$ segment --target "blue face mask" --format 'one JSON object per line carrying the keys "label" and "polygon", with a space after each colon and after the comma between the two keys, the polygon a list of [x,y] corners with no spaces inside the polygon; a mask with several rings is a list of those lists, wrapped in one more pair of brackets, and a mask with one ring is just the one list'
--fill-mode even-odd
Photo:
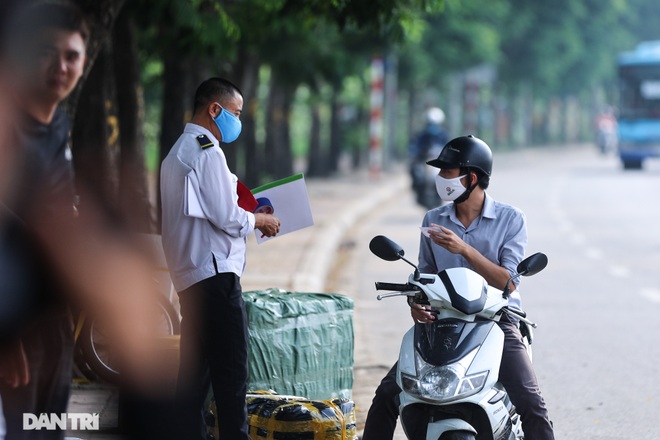
{"label": "blue face mask", "polygon": [[221,111],[217,117],[213,119],[217,126],[221,134],[222,139],[221,142],[226,143],[230,143],[236,140],[240,134],[242,129],[242,123],[238,117],[222,108]]}

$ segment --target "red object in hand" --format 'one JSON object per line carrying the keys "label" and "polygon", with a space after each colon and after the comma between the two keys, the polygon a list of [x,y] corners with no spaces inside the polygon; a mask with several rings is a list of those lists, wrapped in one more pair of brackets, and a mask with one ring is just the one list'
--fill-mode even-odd
{"label": "red object in hand", "polygon": [[249,212],[253,212],[257,207],[258,203],[248,187],[239,180],[238,180],[237,184],[238,204],[241,208]]}

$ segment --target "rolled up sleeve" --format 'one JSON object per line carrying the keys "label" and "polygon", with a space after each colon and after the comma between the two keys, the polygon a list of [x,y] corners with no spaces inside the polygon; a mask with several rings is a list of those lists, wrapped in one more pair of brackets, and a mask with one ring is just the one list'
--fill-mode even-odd
{"label": "rolled up sleeve", "polygon": [[515,215],[511,216],[508,222],[508,226],[500,252],[499,261],[501,266],[505,267],[512,276],[517,273],[517,267],[524,257],[525,250],[528,240],[526,223],[526,219],[524,213],[518,210],[514,210]]}

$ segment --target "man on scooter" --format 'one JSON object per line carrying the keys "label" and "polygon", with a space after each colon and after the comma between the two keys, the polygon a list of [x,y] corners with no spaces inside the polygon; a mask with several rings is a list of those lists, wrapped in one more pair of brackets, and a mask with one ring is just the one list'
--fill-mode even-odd
{"label": "man on scooter", "polygon": [[[437,158],[426,163],[440,169],[436,181],[436,188],[443,201],[454,202],[428,211],[421,226],[431,228],[428,238],[422,234],[420,239],[419,270],[423,273],[436,273],[450,267],[468,267],[483,276],[490,285],[503,290],[523,257],[527,240],[526,221],[523,213],[516,208],[496,201],[486,193],[492,170],[492,152],[486,143],[470,135],[453,139],[444,146]],[[505,339],[499,378],[521,416],[523,429],[527,438],[534,440],[554,440],[553,430],[543,398],[517,322],[503,314],[499,324],[505,335]],[[367,416],[363,440],[392,440],[398,417],[398,395],[401,391],[396,382],[396,363],[380,383]],[[426,323],[436,318],[421,305],[414,305],[411,312],[414,321]],[[515,281],[509,287],[514,292],[509,299],[509,307],[520,310],[521,304]]]}

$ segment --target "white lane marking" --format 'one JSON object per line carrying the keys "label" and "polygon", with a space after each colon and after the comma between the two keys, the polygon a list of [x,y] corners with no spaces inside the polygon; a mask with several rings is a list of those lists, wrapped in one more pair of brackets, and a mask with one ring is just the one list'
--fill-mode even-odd
{"label": "white lane marking", "polygon": [[571,235],[571,239],[572,243],[578,246],[582,246],[587,242],[586,237],[583,233],[573,232]]}
{"label": "white lane marking", "polygon": [[610,269],[610,274],[615,277],[620,278],[626,278],[630,276],[630,271],[627,267],[623,266],[611,266]]}
{"label": "white lane marking", "polygon": [[641,296],[647,299],[652,302],[659,303],[660,303],[660,290],[652,288],[644,288],[639,291],[639,292]]}
{"label": "white lane marking", "polygon": [[603,258],[603,253],[600,249],[594,248],[590,248],[586,249],[586,256],[591,259],[595,260],[599,260]]}

